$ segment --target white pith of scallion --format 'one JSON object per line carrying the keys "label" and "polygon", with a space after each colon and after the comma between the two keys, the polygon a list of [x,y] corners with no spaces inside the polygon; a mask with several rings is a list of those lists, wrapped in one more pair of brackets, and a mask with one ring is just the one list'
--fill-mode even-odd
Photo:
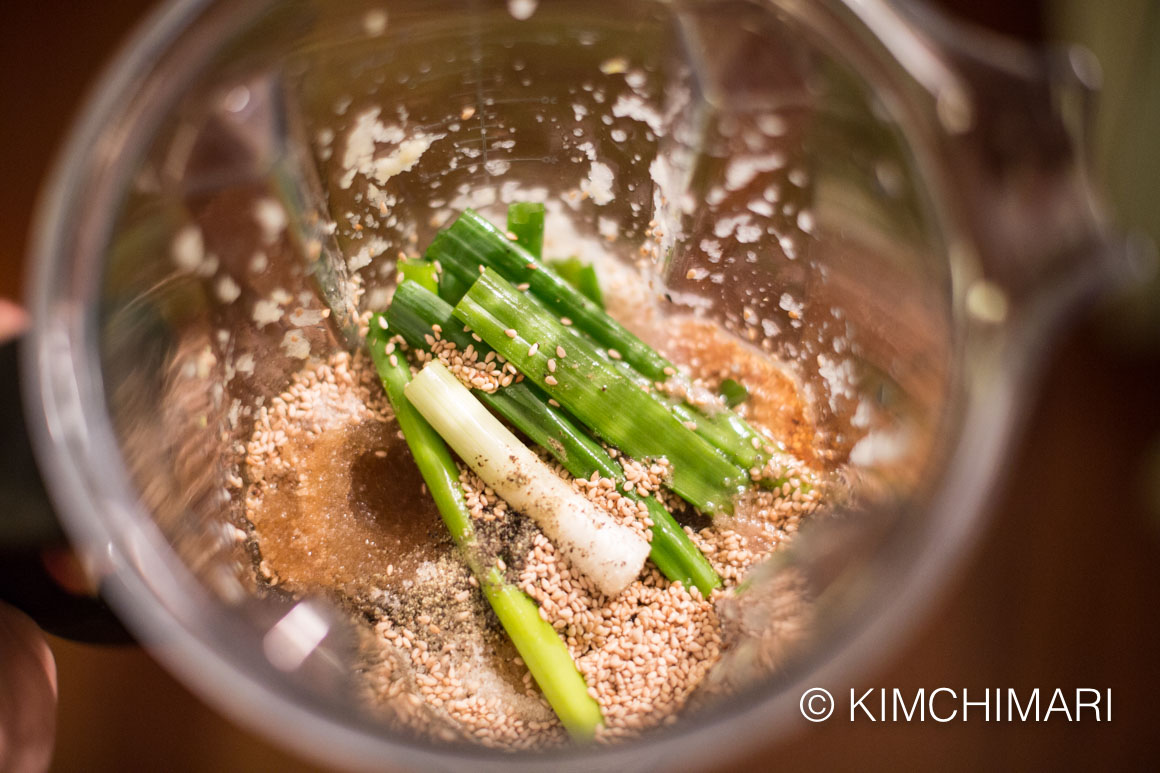
{"label": "white pith of scallion", "polygon": [[404,389],[407,399],[481,479],[514,508],[531,517],[562,552],[572,566],[589,577],[603,594],[614,597],[638,576],[649,553],[649,544],[640,534],[616,522],[610,515],[574,490],[500,422],[438,361],[429,362]]}

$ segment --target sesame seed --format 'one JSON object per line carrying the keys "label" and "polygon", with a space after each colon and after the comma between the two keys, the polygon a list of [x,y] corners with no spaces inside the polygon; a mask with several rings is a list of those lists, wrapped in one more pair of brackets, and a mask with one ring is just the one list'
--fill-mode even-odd
{"label": "sesame seed", "polygon": [[561,324],[565,326],[570,326],[573,324],[572,320],[568,317],[562,317],[560,320]]}
{"label": "sesame seed", "polygon": [[538,351],[539,347],[539,343],[537,342],[532,344],[528,351],[528,356],[531,357],[535,356]]}
{"label": "sesame seed", "polygon": [[516,330],[512,328],[509,328],[504,331],[505,335],[509,338],[514,339],[518,334]]}
{"label": "sesame seed", "polygon": [[549,375],[544,378],[546,384],[550,386],[554,386],[558,384],[557,379],[553,376]]}
{"label": "sesame seed", "polygon": [[566,357],[566,353],[565,349],[561,346],[557,345],[555,351],[557,358],[563,359]]}
{"label": "sesame seed", "polygon": [[[726,638],[715,606],[743,580],[748,570],[789,538],[819,505],[821,487],[813,473],[789,454],[803,440],[786,438],[786,445],[768,449],[769,460],[751,471],[756,479],[777,480],[777,489],[753,488],[737,497],[735,509],[763,527],[760,543],[715,522],[699,530],[681,527],[721,576],[724,586],[708,595],[668,580],[651,564],[618,597],[606,598],[595,591],[587,578],[574,572],[552,542],[463,466],[459,479],[472,520],[492,519],[506,531],[518,522],[530,529],[524,543],[504,538],[505,558],[484,554],[537,604],[538,614],[558,633],[606,720],[597,731],[597,743],[613,742],[674,721],[693,695],[725,696],[739,687],[728,669],[717,669],[723,680],[706,678],[724,654]],[[362,671],[373,696],[405,727],[435,741],[467,741],[502,749],[541,749],[566,743],[567,735],[543,699],[524,663],[512,660],[521,677],[499,694],[476,686],[476,675],[493,667],[472,645],[487,635],[486,603],[478,582],[456,556],[454,582],[438,574],[441,595],[432,599],[399,589],[402,582],[421,582],[414,570],[389,564],[383,572],[404,605],[387,613],[383,598],[358,598],[362,608],[379,611],[367,623],[382,646],[382,664]],[[260,551],[261,518],[249,518],[264,492],[316,483],[292,455],[293,442],[315,444],[325,433],[357,431],[370,418],[386,427],[381,445],[370,446],[374,455],[392,462],[406,453],[389,405],[368,354],[340,352],[293,375],[283,393],[257,399],[253,405],[254,435],[238,449],[246,466],[235,482]],[[620,468],[614,478],[574,479],[556,464],[557,474],[583,496],[649,540],[653,523],[644,502],[634,497],[656,496],[667,503],[674,495],[664,487],[672,474],[667,459],[632,459],[614,448],[606,449]],[[438,336],[430,350],[409,350],[396,335],[383,344],[396,365],[407,364],[393,353],[409,352],[414,363],[442,360],[457,377],[484,384],[510,383],[519,372],[494,351],[482,358],[471,345],[463,350]],[[767,651],[764,637],[757,651],[759,668],[778,668],[782,646],[804,632],[811,608],[789,572],[779,575],[773,590],[775,623]],[[699,387],[739,373],[736,360],[725,360],[724,371],[702,364],[686,349],[677,349],[694,363],[694,384]],[[291,578],[269,553],[259,554],[258,581],[296,592]],[[696,404],[681,385],[661,385],[666,393]],[[549,356],[548,374],[559,363]],[[365,332],[369,314],[360,319]]]}

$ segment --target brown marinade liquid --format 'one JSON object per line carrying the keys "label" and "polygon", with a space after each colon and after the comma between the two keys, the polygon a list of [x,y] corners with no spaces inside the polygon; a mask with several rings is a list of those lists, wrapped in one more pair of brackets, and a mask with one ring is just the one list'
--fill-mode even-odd
{"label": "brown marinade liquid", "polygon": [[287,458],[296,458],[295,475],[282,478],[275,487],[269,484],[260,505],[250,513],[265,559],[286,585],[298,590],[335,590],[351,596],[361,596],[375,588],[400,585],[422,562],[434,559],[451,546],[442,521],[404,442],[397,437],[395,424],[369,420],[327,431],[313,441],[302,436],[289,438],[281,452]]}

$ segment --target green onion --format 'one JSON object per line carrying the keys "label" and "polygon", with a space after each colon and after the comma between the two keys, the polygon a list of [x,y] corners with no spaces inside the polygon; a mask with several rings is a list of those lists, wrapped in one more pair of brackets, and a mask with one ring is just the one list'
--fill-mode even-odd
{"label": "green onion", "polygon": [[732,411],[721,408],[710,413],[653,390],[653,383],[622,360],[607,358],[608,363],[625,377],[647,392],[679,420],[721,453],[728,460],[746,470],[764,465],[768,459],[764,449],[767,444],[765,438]]}
{"label": "green onion", "polygon": [[441,297],[454,303],[453,294],[475,281],[481,265],[494,269],[511,283],[527,283],[535,296],[558,316],[571,318],[577,327],[603,346],[615,349],[635,368],[651,380],[662,381],[675,371],[670,363],[611,317],[599,306],[557,275],[529,252],[507,238],[500,230],[469,208],[451,226],[438,233],[425,253],[428,258],[440,261],[445,277],[452,275],[456,278],[448,282],[447,293],[441,288]]}
{"label": "green onion", "polygon": [[[612,462],[605,451],[562,411],[549,405],[547,396],[529,381],[513,383],[494,392],[473,390],[476,397],[527,435],[536,443],[546,449],[572,474],[588,477],[595,468],[590,461],[601,456]],[[465,351],[468,345],[474,346],[482,360],[491,350],[487,344],[475,341],[454,316],[452,307],[413,283],[404,282],[397,290],[387,313],[387,320],[392,333],[401,335],[411,347],[429,350],[425,336],[433,334],[432,324],[438,324],[441,329],[440,336],[454,344],[459,351]]]}
{"label": "green onion", "polygon": [[592,740],[598,727],[604,723],[598,702],[587,693],[587,686],[564,642],[551,624],[539,617],[539,606],[515,585],[502,581],[502,573],[493,568],[486,582],[481,582],[484,594],[548,702],[572,737],[578,740]]}
{"label": "green onion", "polygon": [[721,382],[719,390],[727,405],[731,408],[735,407],[748,399],[748,390],[744,385],[733,379],[726,379]]}
{"label": "green onion", "polygon": [[548,261],[547,265],[573,287],[602,309],[605,308],[602,293],[595,270],[592,265],[583,263],[579,258],[573,256],[567,259]]}
{"label": "green onion", "polygon": [[405,388],[407,399],[480,478],[511,506],[534,520],[554,543],[573,568],[586,575],[605,596],[616,596],[639,575],[649,551],[649,544],[640,534],[614,520],[608,512],[596,506],[558,475],[485,408],[458,379],[437,360],[430,361]]}
{"label": "green onion", "polygon": [[[622,360],[641,375],[645,383],[663,382],[680,377],[670,362],[622,326],[583,293],[472,210],[468,209],[450,226],[436,236],[426,253],[428,258],[439,260],[445,270],[439,296],[454,304],[476,280],[481,266],[492,268],[513,284],[527,283],[534,297],[558,316],[571,318],[573,334],[587,336],[598,344],[618,353]],[[694,421],[699,433],[731,461],[745,469],[763,466],[769,459],[763,451],[766,440],[742,419],[728,411],[714,411],[711,415],[690,406],[681,421]],[[565,262],[565,270],[570,271],[573,264]]]}
{"label": "green onion", "polygon": [[474,537],[470,519],[458,481],[459,472],[446,446],[437,434],[404,398],[403,388],[410,380],[410,370],[402,353],[388,353],[386,336],[375,334],[381,316],[376,314],[371,321],[371,332],[368,336],[367,344],[379,375],[416,463],[455,542],[464,548],[470,557]]}
{"label": "green onion", "polygon": [[[739,492],[747,480],[747,473],[722,458],[712,446],[683,425],[671,412],[621,373],[589,343],[573,334],[549,312],[517,290],[494,271],[487,268],[455,308],[455,316],[471,327],[481,338],[608,443],[637,459],[667,458],[673,468],[671,489],[706,513],[732,512],[732,497]],[[552,373],[547,366],[548,359],[556,359],[556,370]],[[533,354],[529,347],[539,344]]]}
{"label": "green onion", "polygon": [[[490,393],[477,390],[472,393],[489,407],[546,450],[575,477],[589,478],[593,472],[617,482],[618,490],[623,490],[623,471],[602,447],[588,436],[564,411],[549,404],[543,392],[526,380]],[[399,286],[386,314],[392,333],[401,335],[412,348],[428,348],[425,336],[433,334],[432,325],[439,324],[443,338],[454,343],[459,351],[464,351],[470,343],[483,358],[491,349],[462,330],[454,316],[452,307],[414,283],[405,282]],[[661,503],[653,497],[644,497],[653,524],[650,557],[664,575],[689,587],[696,586],[706,596],[722,583],[710,563]],[[623,495],[641,500],[633,490]]]}
{"label": "green onion", "polygon": [[474,531],[458,479],[458,469],[445,443],[406,398],[404,392],[411,377],[409,368],[402,356],[388,354],[386,336],[382,334],[381,315],[372,318],[367,344],[412,455],[451,535],[463,553],[470,568],[480,582],[484,594],[549,703],[571,735],[582,740],[591,739],[603,719],[598,703],[587,694],[587,686],[564,642],[549,623],[540,617],[537,605],[515,585],[507,582],[497,567],[483,567],[474,549]]}
{"label": "green onion", "polygon": [[445,270],[440,273],[439,279],[438,294],[440,298],[451,304],[456,303],[469,288],[475,278],[469,276],[465,277],[458,273]]}
{"label": "green onion", "polygon": [[694,431],[722,453],[729,460],[745,469],[763,466],[769,458],[763,449],[768,442],[735,413],[722,408],[712,413],[697,410],[686,403],[670,402],[672,412],[683,422],[691,422],[695,427]]}
{"label": "green onion", "polygon": [[537,259],[541,257],[544,228],[545,207],[542,203],[518,202],[509,205],[507,212],[507,226],[508,232],[516,236],[516,242]]}
{"label": "green onion", "polygon": [[423,259],[400,259],[397,264],[400,273],[404,280],[408,280],[416,282],[433,293],[438,291],[438,272],[433,262]]}

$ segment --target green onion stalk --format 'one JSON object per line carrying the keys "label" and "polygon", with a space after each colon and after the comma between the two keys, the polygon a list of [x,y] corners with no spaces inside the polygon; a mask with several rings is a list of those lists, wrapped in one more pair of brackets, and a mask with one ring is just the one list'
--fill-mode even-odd
{"label": "green onion stalk", "polygon": [[483,566],[474,547],[474,531],[458,478],[458,469],[446,444],[406,398],[404,392],[411,379],[410,369],[401,354],[387,353],[388,340],[381,323],[382,317],[377,314],[372,320],[367,345],[408,446],[445,524],[480,584],[484,594],[545,697],[569,733],[576,739],[590,740],[603,719],[598,703],[588,694],[585,681],[572,659],[565,643],[549,623],[541,618],[536,603],[516,586],[507,582],[497,566]]}
{"label": "green onion stalk", "polygon": [[[563,276],[469,208],[434,238],[426,253],[427,259],[438,260],[443,269],[439,295],[454,305],[476,281],[481,266],[492,269],[512,284],[527,284],[531,294],[557,317],[571,319],[573,333],[586,336],[606,352],[613,351],[648,384],[662,383],[681,378],[675,366],[609,315],[598,302],[587,295],[584,289],[600,298],[594,271],[573,258],[555,264],[565,272]],[[768,458],[765,438],[727,407],[707,411],[680,403],[677,412],[679,420],[695,422],[699,433],[728,459],[746,470],[764,465]]]}
{"label": "green onion stalk", "polygon": [[541,258],[544,229],[545,208],[543,203],[518,202],[510,205],[507,212],[507,223],[508,233],[514,235],[518,244],[536,259]]}
{"label": "green onion stalk", "polygon": [[[480,390],[472,392],[478,399],[547,451],[573,476],[587,478],[594,474],[614,480],[623,492],[624,473],[620,465],[561,408],[551,405],[542,390],[525,380],[490,393]],[[400,335],[412,348],[429,349],[426,336],[433,334],[433,325],[439,325],[442,337],[454,344],[461,353],[471,344],[481,360],[492,350],[486,344],[474,339],[455,318],[451,306],[415,283],[404,282],[397,290],[386,317],[392,335]],[[640,497],[634,490],[623,493],[629,498],[644,501],[653,524],[649,558],[667,578],[698,589],[707,596],[722,583],[710,563],[659,500],[652,496]]]}
{"label": "green onion stalk", "polygon": [[746,486],[749,473],[722,457],[712,445],[686,427],[670,411],[623,374],[592,345],[570,332],[552,313],[520,292],[494,270],[487,268],[453,309],[456,317],[605,442],[638,459],[667,458],[672,467],[670,489],[708,515],[732,512],[732,498]]}

